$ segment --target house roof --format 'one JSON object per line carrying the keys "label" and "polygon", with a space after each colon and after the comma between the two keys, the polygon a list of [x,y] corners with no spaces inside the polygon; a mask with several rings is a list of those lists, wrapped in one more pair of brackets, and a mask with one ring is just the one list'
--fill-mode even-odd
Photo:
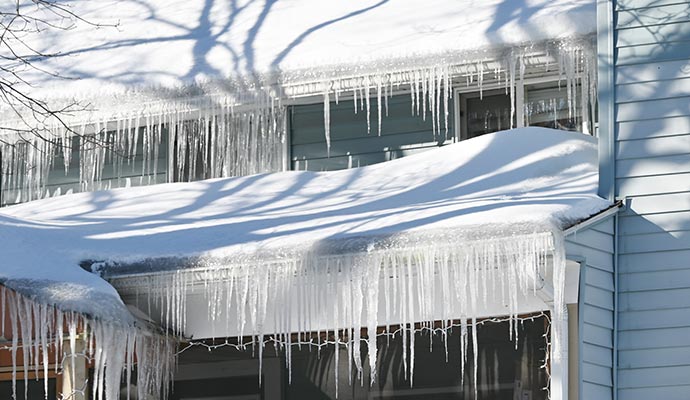
{"label": "house roof", "polygon": [[321,68],[330,67],[345,71],[384,66],[396,59],[417,60],[444,59],[454,54],[477,51],[474,57],[482,57],[485,50],[548,40],[576,37],[596,33],[594,0],[432,0],[421,2],[414,0],[368,0],[329,2],[317,0],[250,1],[124,0],[69,2],[70,9],[88,22],[103,25],[98,28],[79,21],[73,29],[26,37],[27,42],[46,55],[58,52],[59,56],[37,62],[41,68],[75,80],[63,80],[37,71],[25,71],[25,79],[35,85],[31,90],[43,97],[96,97],[110,92],[122,95],[132,90],[151,91],[161,88],[176,89],[189,84],[253,75],[302,71],[306,76]]}
{"label": "house roof", "polygon": [[[272,260],[312,253],[336,255],[402,247],[447,245],[463,247],[463,242],[490,238],[510,241],[514,235],[548,232],[557,232],[610,206],[609,202],[597,196],[598,165],[596,140],[583,134],[539,128],[525,128],[494,133],[405,158],[356,169],[328,172],[296,171],[185,183],[177,183],[68,195],[4,208],[0,214],[3,260],[0,277],[9,288],[89,314],[116,313],[121,303],[119,299],[106,308],[103,304],[118,295],[104,280],[81,269],[79,265],[87,260],[126,264],[153,258],[207,257],[240,264],[246,260]],[[77,293],[87,301],[80,302],[72,298]]]}

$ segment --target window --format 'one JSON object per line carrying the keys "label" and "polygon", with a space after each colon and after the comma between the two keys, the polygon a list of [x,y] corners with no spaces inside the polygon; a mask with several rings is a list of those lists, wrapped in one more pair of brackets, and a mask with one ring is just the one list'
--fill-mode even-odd
{"label": "window", "polygon": [[[441,119],[441,134],[435,135],[430,115],[426,119],[412,113],[410,94],[400,94],[387,98],[387,113],[383,111],[381,135],[378,134],[377,102],[375,98],[370,99],[370,112],[368,125],[366,107],[359,103],[356,112],[353,100],[342,99],[338,104],[332,102],[330,108],[331,148],[327,148],[324,132],[323,104],[315,100],[314,104],[295,105],[288,108],[291,170],[326,171],[364,166],[402,157],[443,145],[518,126],[536,126],[589,133],[593,131],[588,121],[592,120],[592,111],[587,107],[582,107],[583,98],[578,86],[570,97],[565,82],[558,82],[556,77],[531,79],[522,87],[516,87],[514,95],[517,108],[511,111],[511,95],[505,88],[486,90],[481,93],[474,87],[469,91],[459,93],[449,105],[448,130],[446,135],[443,115]],[[457,110],[453,105],[457,101]],[[583,118],[583,109],[587,114]]]}
{"label": "window", "polygon": [[[44,388],[44,381],[42,377],[36,379],[34,374],[30,372],[30,376],[28,380],[28,388],[26,400],[34,400],[57,399],[57,382],[54,377],[48,378],[48,393],[45,393]],[[11,373],[7,372],[0,375],[0,398],[5,399],[12,399],[12,386]],[[24,373],[20,371],[17,373],[16,388],[17,398],[24,399],[25,388]],[[49,376],[54,375],[52,372]]]}
{"label": "window", "polygon": [[480,93],[476,92],[461,95],[460,108],[461,125],[460,134],[460,139],[464,140],[476,137],[485,134],[511,128],[514,124],[511,120],[511,114],[510,97],[503,91],[499,90],[485,93],[480,98]]}
{"label": "window", "polygon": [[[369,130],[367,123],[367,111],[359,102],[356,114],[354,101],[341,99],[337,105],[333,101],[330,106],[331,148],[327,148],[324,131],[323,103],[291,106],[289,114],[290,151],[291,169],[296,170],[326,171],[364,166],[394,159],[430,149],[454,141],[453,112],[448,113],[448,132],[446,136],[444,116],[440,116],[440,134],[434,134],[430,112],[425,118],[413,114],[410,94],[400,94],[388,98],[387,105],[382,108],[381,136],[378,132],[377,104],[375,97],[370,100]],[[452,100],[449,104],[449,110],[453,110]]]}
{"label": "window", "polygon": [[[164,131],[160,134],[146,135],[145,128],[139,128],[139,136],[133,141],[125,135],[119,135],[113,130],[96,135],[83,135],[84,139],[76,136],[66,140],[66,145],[61,142],[53,148],[46,146],[50,151],[42,149],[30,157],[32,145],[28,143],[18,143],[11,154],[0,154],[0,162],[2,157],[14,158],[15,168],[6,168],[2,171],[3,177],[0,187],[0,206],[10,205],[40,198],[49,197],[68,193],[164,183],[168,181],[168,133]],[[28,192],[36,191],[30,199]],[[63,153],[63,146],[69,146]]]}
{"label": "window", "polygon": [[284,399],[283,391],[284,379],[287,375],[285,369],[285,360],[276,355],[267,347],[263,357],[261,368],[262,378],[259,386],[259,361],[255,352],[237,349],[231,346],[221,346],[210,351],[202,346],[195,346],[186,350],[179,355],[175,380],[171,388],[170,400],[273,400]]}
{"label": "window", "polygon": [[[402,338],[398,335],[390,339],[379,337],[377,381],[369,387],[366,377],[363,386],[358,380],[356,372],[352,372],[353,382],[351,387],[348,383],[349,366],[347,349],[341,347],[338,361],[340,381],[338,398],[342,400],[371,399],[450,399],[469,400],[474,399],[474,374],[472,343],[468,345],[468,357],[463,377],[461,373],[460,328],[448,332],[448,361],[441,334],[417,333],[415,339],[415,368],[413,386],[409,381],[402,366]],[[489,322],[478,327],[478,345],[477,392],[479,400],[511,400],[516,399],[545,400],[548,380],[543,364],[546,356],[546,318],[538,317],[531,321],[527,320],[519,324],[519,342],[511,341],[509,322]],[[317,398],[335,400],[335,388],[334,371],[335,355],[332,346],[322,349],[320,354],[305,347],[292,353],[292,384],[285,387],[285,399]],[[366,361],[366,347],[362,346],[362,358]],[[366,363],[364,377],[370,375]]]}
{"label": "window", "polygon": [[567,87],[560,87],[558,82],[537,83],[524,86],[524,96],[520,96],[519,87],[515,92],[517,106],[515,111],[511,111],[511,95],[503,89],[484,91],[481,96],[479,92],[459,93],[459,126],[458,139],[464,140],[513,127],[519,126],[518,119],[523,117],[522,113],[516,111],[524,108],[524,126],[537,126],[570,131],[591,132],[592,130],[584,121],[590,121],[589,115],[583,120],[580,91],[577,87],[569,104]]}

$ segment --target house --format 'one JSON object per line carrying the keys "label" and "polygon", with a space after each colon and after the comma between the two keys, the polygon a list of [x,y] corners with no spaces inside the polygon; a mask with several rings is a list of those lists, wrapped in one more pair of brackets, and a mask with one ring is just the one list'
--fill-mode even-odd
{"label": "house", "polygon": [[[690,285],[687,278],[687,179],[689,3],[660,0],[426,2],[367,1],[332,4],[309,0],[224,3],[126,0],[73,4],[79,15],[106,23],[62,31],[35,44],[46,53],[60,49],[60,56],[41,60],[42,69],[28,71],[29,93],[61,108],[89,104],[59,120],[35,121],[42,136],[24,137],[8,130],[0,147],[2,174],[0,234],[3,238],[3,308],[8,353],[24,352],[5,363],[14,375],[56,377],[78,397],[105,391],[106,400],[117,398],[122,387],[136,386],[137,398],[161,395],[178,352],[173,398],[440,398],[603,399],[684,398],[690,384],[685,295]],[[67,364],[47,355],[48,342],[72,364],[39,373],[47,364]],[[28,121],[5,107],[2,120],[20,127]],[[56,70],[76,79],[57,79],[42,70]],[[94,359],[74,358],[80,345]],[[29,336],[36,347],[19,346]]]}

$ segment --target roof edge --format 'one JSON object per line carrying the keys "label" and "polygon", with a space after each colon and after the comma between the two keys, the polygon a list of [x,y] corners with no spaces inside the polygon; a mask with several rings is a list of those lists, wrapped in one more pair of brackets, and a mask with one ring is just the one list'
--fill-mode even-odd
{"label": "roof edge", "polygon": [[612,216],[624,208],[623,201],[619,200],[610,206],[577,222],[576,222],[564,229],[563,228],[563,233],[566,237],[577,232],[581,230],[586,229],[607,218]]}

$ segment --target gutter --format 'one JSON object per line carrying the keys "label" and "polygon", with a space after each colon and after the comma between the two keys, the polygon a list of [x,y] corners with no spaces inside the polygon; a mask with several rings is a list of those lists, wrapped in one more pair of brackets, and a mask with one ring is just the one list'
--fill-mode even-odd
{"label": "gutter", "polygon": [[613,347],[612,373],[613,395],[614,400],[618,400],[618,388],[619,384],[618,379],[618,341],[619,319],[619,233],[619,216],[617,213],[614,217],[614,252],[613,257],[614,279],[614,296]]}
{"label": "gutter", "polygon": [[617,214],[624,206],[624,202],[621,200],[619,200],[607,208],[593,215],[575,223],[563,231],[564,236],[568,236],[575,233],[580,230],[588,228],[612,216]]}

